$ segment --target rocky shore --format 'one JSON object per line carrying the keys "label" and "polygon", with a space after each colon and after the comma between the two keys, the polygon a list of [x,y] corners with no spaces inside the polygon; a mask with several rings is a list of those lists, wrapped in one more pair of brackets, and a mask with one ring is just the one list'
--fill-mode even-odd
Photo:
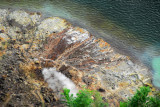
{"label": "rocky shore", "polygon": [[152,86],[151,82],[152,78],[149,69],[142,64],[137,63],[133,63],[128,56],[122,55],[116,52],[107,42],[100,38],[97,38],[90,33],[85,29],[75,26],[74,26],[66,20],[58,17],[51,17],[44,19],[42,18],[42,14],[38,12],[31,12],[20,10],[0,9],[0,103],[5,106],[15,106],[19,107],[24,106],[64,106],[59,102],[59,98],[58,96],[62,91],[63,86],[59,86],[59,88],[52,90],[49,86],[48,88],[48,83],[44,80],[42,72],[44,68],[56,68],[57,71],[60,72],[70,79],[76,85],[77,89],[82,89],[84,85],[89,89],[94,90],[98,90],[102,95],[110,104],[110,106],[118,106],[120,101],[122,101],[132,96],[138,87],[145,85],[150,86],[153,92],[149,94],[154,94],[156,89]]}

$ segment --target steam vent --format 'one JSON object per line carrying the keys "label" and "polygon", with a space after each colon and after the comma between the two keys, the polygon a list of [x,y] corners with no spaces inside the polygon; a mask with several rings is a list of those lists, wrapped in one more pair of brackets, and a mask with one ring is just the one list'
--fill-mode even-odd
{"label": "steam vent", "polygon": [[[107,99],[111,107],[118,106],[120,101],[123,101],[129,97],[131,97],[140,86],[145,85],[149,86],[153,91],[149,94],[154,94],[155,89],[151,83],[151,74],[148,68],[141,64],[137,63],[133,63],[128,56],[125,56],[118,53],[107,42],[100,38],[97,38],[85,29],[77,26],[74,26],[66,20],[58,17],[52,17],[44,18],[42,14],[38,12],[32,12],[20,10],[0,9],[0,103],[5,106],[15,106],[19,107],[26,106],[40,106],[44,105],[49,106],[56,106],[60,107],[64,105],[58,102],[61,93],[63,88],[63,84],[59,85],[56,81],[52,84],[57,85],[55,89],[52,89],[51,86],[44,77],[43,69],[47,69],[52,68],[58,72],[60,72],[73,82],[77,89],[83,89],[84,85],[88,89],[94,90],[98,90],[102,95],[106,99]],[[53,74],[48,78],[57,78]]]}

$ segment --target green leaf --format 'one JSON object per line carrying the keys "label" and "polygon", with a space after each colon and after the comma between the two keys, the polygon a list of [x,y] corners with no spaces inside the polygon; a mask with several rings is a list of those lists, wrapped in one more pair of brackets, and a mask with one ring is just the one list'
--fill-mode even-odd
{"label": "green leaf", "polygon": [[[66,104],[66,106],[71,107],[93,107],[91,106],[96,107],[106,107],[108,104],[103,101],[102,98],[98,92],[93,91],[85,89],[83,90],[78,90],[80,91],[76,94],[77,96],[78,97],[73,97],[73,93],[72,95],[69,95],[70,90],[68,89],[64,89],[64,92],[61,94],[65,96],[63,98],[67,101],[62,103]],[[93,101],[92,97],[96,97],[95,98]]]}

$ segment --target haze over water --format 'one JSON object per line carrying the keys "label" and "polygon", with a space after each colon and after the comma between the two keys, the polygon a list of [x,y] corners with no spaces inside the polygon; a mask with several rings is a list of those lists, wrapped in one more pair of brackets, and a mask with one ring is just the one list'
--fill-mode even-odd
{"label": "haze over water", "polygon": [[27,9],[31,11],[38,11],[42,12],[46,16],[58,16],[64,18],[68,20],[75,25],[85,28],[89,31],[94,35],[98,37],[101,37],[111,44],[114,47],[126,55],[128,55],[141,61],[149,67],[153,68],[154,74],[159,75],[155,77],[154,82],[156,84],[160,84],[160,71],[158,67],[160,64],[160,2],[156,1],[152,2],[137,0],[93,0],[45,0],[1,0],[0,7],[8,7],[22,9]]}

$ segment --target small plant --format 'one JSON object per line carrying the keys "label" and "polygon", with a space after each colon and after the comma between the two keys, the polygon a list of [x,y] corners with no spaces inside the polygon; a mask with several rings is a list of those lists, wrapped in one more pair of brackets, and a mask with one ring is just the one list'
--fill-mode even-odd
{"label": "small plant", "polygon": [[69,89],[64,89],[64,92],[61,94],[64,96],[63,99],[66,100],[62,102],[64,103],[69,107],[103,107],[107,106],[107,103],[103,103],[105,102],[102,100],[102,98],[98,92],[96,91],[86,90],[88,89],[80,90],[77,94],[76,93],[77,97],[73,97],[73,94],[69,95],[70,91]]}
{"label": "small plant", "polygon": [[69,92],[70,94],[70,90],[66,88],[62,91],[64,91],[62,94],[64,97],[61,98],[65,100],[63,101],[61,101],[67,105],[67,106],[72,107],[74,106],[74,102],[75,98],[74,98],[72,93],[70,96]]}
{"label": "small plant", "polygon": [[120,107],[160,107],[160,99],[157,97],[149,97],[148,94],[150,92],[150,88],[148,87],[142,87],[138,90],[137,91],[133,97],[128,99],[126,102],[120,102]]}

